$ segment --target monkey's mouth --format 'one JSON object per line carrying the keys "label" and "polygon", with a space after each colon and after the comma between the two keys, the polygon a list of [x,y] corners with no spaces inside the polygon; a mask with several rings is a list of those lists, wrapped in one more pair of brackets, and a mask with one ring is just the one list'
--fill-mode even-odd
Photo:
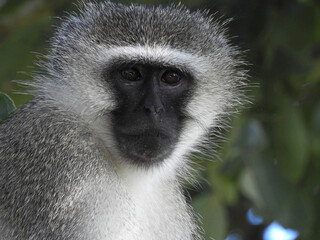
{"label": "monkey's mouth", "polygon": [[119,144],[120,151],[124,156],[135,164],[146,165],[151,165],[162,161],[169,156],[172,151],[174,140],[175,140],[173,136],[157,130],[150,130],[137,133],[139,132],[119,133],[115,136]]}

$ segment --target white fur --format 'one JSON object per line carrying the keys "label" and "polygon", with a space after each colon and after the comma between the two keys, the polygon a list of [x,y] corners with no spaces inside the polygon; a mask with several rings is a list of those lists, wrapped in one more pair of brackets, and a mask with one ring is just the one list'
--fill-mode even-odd
{"label": "white fur", "polygon": [[[61,85],[48,82],[44,90],[49,91],[48,95],[57,100],[55,102],[76,113],[88,122],[92,129],[103,142],[109,155],[109,160],[121,184],[113,187],[111,183],[107,183],[103,180],[95,180],[87,185],[83,194],[74,196],[75,199],[89,198],[92,192],[99,195],[93,197],[99,201],[92,205],[92,212],[96,214],[87,227],[98,226],[92,233],[98,239],[114,239],[149,240],[146,228],[154,228],[155,233],[165,231],[162,224],[166,221],[170,221],[170,216],[161,213],[171,199],[175,199],[173,203],[182,208],[188,207],[183,203],[178,205],[174,196],[179,189],[174,185],[169,188],[170,182],[177,182],[178,177],[184,177],[188,169],[187,156],[191,151],[196,150],[198,144],[201,143],[209,128],[213,126],[218,115],[223,111],[218,103],[223,103],[224,92],[216,73],[212,66],[209,58],[192,54],[165,46],[106,46],[97,45],[89,50],[83,45],[84,50],[81,56],[71,58],[76,61],[71,62],[70,72],[66,79],[56,79],[65,83]],[[191,120],[186,121],[173,153],[159,165],[146,169],[131,165],[120,156],[115,145],[115,141],[110,131],[111,127],[108,113],[116,106],[113,100],[112,92],[107,91],[100,73],[116,60],[137,61],[156,63],[166,66],[173,66],[193,74],[197,86],[196,90],[185,111],[187,115],[192,116]],[[114,199],[110,197],[110,190],[114,189],[122,198],[129,197],[128,201],[124,201],[122,207],[118,206]],[[105,212],[109,204],[119,207],[113,213]],[[106,236],[110,228],[119,228],[121,231],[112,231],[116,236]],[[193,227],[192,218],[184,216],[184,219],[190,219],[188,226]],[[163,239],[173,239],[163,233]],[[181,211],[188,215],[188,208]],[[117,222],[120,226],[112,226],[113,222]],[[168,200],[160,199],[167,194]],[[108,191],[103,190],[107,184]],[[135,216],[127,216],[128,212]],[[160,222],[155,221],[162,216]],[[129,220],[123,224],[124,218]],[[72,97],[67,92],[73,92]],[[81,84],[76,83],[81,80]],[[178,199],[183,196],[179,195]]]}
{"label": "white fur", "polygon": [[106,48],[103,46],[99,46],[101,52],[99,60],[107,64],[111,61],[115,59],[124,59],[127,61],[143,60],[147,62],[152,62],[159,63],[165,66],[174,66],[183,70],[186,69],[188,70],[197,77],[199,77],[203,74],[205,74],[210,67],[209,62],[207,58],[203,56],[199,56],[175,49],[171,48],[167,46],[156,45],[152,46],[144,45],[145,46],[139,45],[135,46],[129,45],[131,46],[122,46]]}

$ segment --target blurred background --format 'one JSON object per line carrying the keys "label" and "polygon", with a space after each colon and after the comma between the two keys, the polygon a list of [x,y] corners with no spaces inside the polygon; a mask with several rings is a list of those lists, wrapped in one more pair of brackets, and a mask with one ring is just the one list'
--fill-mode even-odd
{"label": "blurred background", "polygon": [[[199,220],[205,232],[205,239],[228,240],[291,240],[295,239],[320,240],[320,48],[320,1],[313,0],[181,0],[182,3],[192,9],[207,9],[222,20],[233,19],[229,24],[229,35],[233,36],[232,41],[246,52],[251,87],[249,93],[253,102],[231,121],[232,129],[224,132],[227,141],[222,142],[216,150],[216,156],[209,159],[201,155],[194,159],[202,170],[198,180],[201,186],[189,188],[187,196],[198,214],[202,216]],[[76,1],[64,0],[0,0],[0,91],[9,95],[18,107],[32,97],[14,93],[24,91],[11,80],[31,80],[30,73],[36,70],[36,53],[44,54],[53,30],[53,25],[58,25],[60,20],[56,16],[65,16],[67,11],[76,11]],[[149,4],[168,4],[175,1],[143,0],[145,1],[120,1],[125,3],[134,2]]]}

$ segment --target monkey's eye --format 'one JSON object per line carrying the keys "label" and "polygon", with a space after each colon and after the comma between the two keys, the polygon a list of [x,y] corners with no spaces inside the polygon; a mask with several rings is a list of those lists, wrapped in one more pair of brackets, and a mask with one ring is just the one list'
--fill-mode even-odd
{"label": "monkey's eye", "polygon": [[135,81],[139,81],[141,78],[141,74],[136,69],[130,68],[128,69],[121,70],[121,74],[122,76],[125,80],[134,82]]}
{"label": "monkey's eye", "polygon": [[175,71],[171,70],[167,71],[163,74],[163,75],[161,80],[165,83],[170,85],[174,85],[178,84],[181,80],[181,75]]}

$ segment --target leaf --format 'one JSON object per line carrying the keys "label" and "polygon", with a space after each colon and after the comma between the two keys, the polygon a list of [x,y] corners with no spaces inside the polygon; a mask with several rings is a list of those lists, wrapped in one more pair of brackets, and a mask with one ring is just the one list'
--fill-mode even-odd
{"label": "leaf", "polygon": [[317,134],[319,134],[320,137],[320,102],[319,102],[316,107],[315,112],[313,117],[313,121],[312,124],[314,128],[315,129]]}
{"label": "leaf", "polygon": [[1,93],[0,91],[0,121],[3,121],[7,119],[9,115],[15,111],[16,109],[14,102],[13,102],[9,96],[4,93]]}
{"label": "leaf", "polygon": [[294,107],[292,103],[287,99],[284,96],[281,100],[282,103],[279,107],[277,118],[273,125],[273,129],[274,139],[273,143],[274,155],[278,162],[278,165],[284,176],[289,180],[294,183],[298,181],[302,176],[305,171],[308,161],[308,151],[309,147],[308,143],[306,126],[301,114],[301,110],[297,107]]}
{"label": "leaf", "polygon": [[224,240],[227,234],[227,222],[226,215],[224,207],[218,199],[212,195],[206,194],[207,195],[202,195],[198,197],[193,200],[193,205],[196,212],[200,214],[201,218],[201,222],[203,222],[203,226],[205,234],[205,239],[212,239],[212,236],[216,240]]}
{"label": "leaf", "polygon": [[241,180],[241,188],[244,195],[253,201],[258,210],[263,216],[265,218],[271,221],[276,220],[286,227],[297,229],[303,235],[307,235],[312,227],[314,219],[314,212],[312,208],[312,200],[309,198],[301,191],[296,191],[295,187],[289,181],[282,177],[278,171],[266,159],[262,160],[257,156],[251,161],[251,165],[245,172]]}
{"label": "leaf", "polygon": [[[216,196],[222,201],[226,204],[229,205],[235,204],[235,203],[238,199],[237,181],[236,176],[234,176],[232,171],[230,172],[226,172],[226,171],[228,167],[224,164],[222,165],[214,164],[208,167],[208,172],[209,174],[208,179],[210,184],[213,188]],[[230,163],[229,166],[234,162],[232,161],[227,161],[224,163]]]}
{"label": "leaf", "polygon": [[266,204],[263,197],[262,198],[261,194],[259,190],[259,187],[256,182],[255,179],[254,173],[252,168],[247,168],[243,173],[242,177],[240,181],[240,187],[244,195],[252,201],[254,202],[258,209],[262,209],[264,208]]}
{"label": "leaf", "polygon": [[242,129],[239,137],[237,140],[236,145],[240,150],[248,152],[257,152],[262,150],[266,147],[267,143],[267,138],[264,130],[262,126],[259,121],[253,119],[249,121],[248,121]]}

